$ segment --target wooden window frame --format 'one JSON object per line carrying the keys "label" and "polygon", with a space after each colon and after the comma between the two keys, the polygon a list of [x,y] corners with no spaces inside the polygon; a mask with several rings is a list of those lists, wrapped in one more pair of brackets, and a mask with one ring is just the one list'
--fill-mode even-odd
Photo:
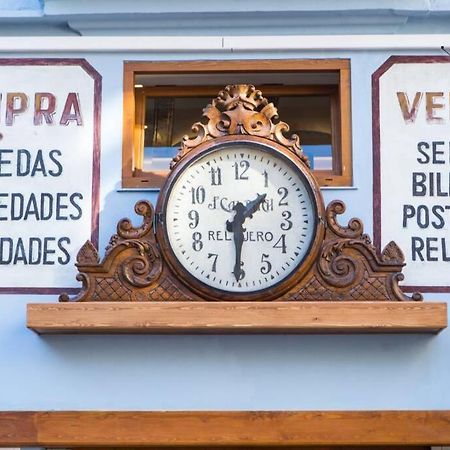
{"label": "wooden window frame", "polygon": [[[333,141],[333,158],[333,171],[314,171],[321,186],[350,186],[352,182],[350,85],[350,61],[346,59],[307,59],[303,60],[247,60],[225,61],[174,61],[166,62],[124,61],[124,106],[122,168],[122,188],[158,188],[162,186],[169,171],[142,172],[142,147],[145,99],[147,95],[162,96],[178,95],[186,97],[209,93],[214,97],[223,86],[190,86],[188,91],[185,86],[163,87],[150,87],[135,90],[135,76],[141,74],[183,74],[190,75],[210,73],[244,73],[248,72],[269,73],[280,73],[337,72],[339,76],[339,85],[316,85],[282,86],[283,93],[310,94],[330,94],[331,100]],[[264,96],[275,95],[279,87],[267,85],[264,90]]]}

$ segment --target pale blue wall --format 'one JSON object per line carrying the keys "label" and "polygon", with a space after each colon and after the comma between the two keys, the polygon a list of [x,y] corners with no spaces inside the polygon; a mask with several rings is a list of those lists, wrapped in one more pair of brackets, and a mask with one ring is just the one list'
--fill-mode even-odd
{"label": "pale blue wall", "polygon": [[23,15],[32,16],[41,15],[43,12],[43,8],[44,4],[43,0],[2,0],[0,3],[0,17],[13,17]]}
{"label": "pale blue wall", "polygon": [[[7,410],[356,410],[385,409],[450,409],[450,331],[446,330],[439,335],[273,336],[40,336],[25,328],[25,311],[27,302],[55,302],[56,296],[21,296],[3,295],[0,299],[0,410]],[[119,192],[121,171],[122,78],[123,60],[192,59],[223,59],[231,56],[220,54],[128,54],[107,55],[71,54],[57,57],[84,57],[103,75],[101,202],[101,249],[106,245],[118,219],[132,215],[134,202],[143,197],[155,199],[153,194]],[[359,52],[275,53],[257,54],[240,53],[231,58],[283,58],[340,57],[351,58],[353,120],[353,146],[354,190],[336,190],[324,192],[327,201],[337,197],[346,201],[350,215],[363,218],[368,232],[372,233],[372,169],[371,75],[391,54],[387,52]],[[34,56],[11,54],[2,57]],[[428,299],[443,298],[433,293]]]}

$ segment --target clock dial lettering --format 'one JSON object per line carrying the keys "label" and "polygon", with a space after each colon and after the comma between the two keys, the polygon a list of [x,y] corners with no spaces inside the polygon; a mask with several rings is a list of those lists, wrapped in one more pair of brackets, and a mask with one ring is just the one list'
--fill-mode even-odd
{"label": "clock dial lettering", "polygon": [[196,188],[192,187],[191,190],[192,200],[192,204],[203,204],[205,200],[206,194],[205,190],[203,186],[199,186]]}
{"label": "clock dial lettering", "polygon": [[198,226],[199,220],[199,213],[195,210],[190,210],[188,214],[188,217],[192,222],[189,223],[189,227],[192,229],[194,229]]}
{"label": "clock dial lettering", "polygon": [[274,203],[273,199],[269,199],[265,198],[267,199],[261,204],[261,209],[266,212],[273,211],[274,209]]}
{"label": "clock dial lettering", "polygon": [[208,259],[212,258],[212,272],[216,272],[217,262],[218,254],[212,253],[208,253]]}
{"label": "clock dial lettering", "polygon": [[274,244],[273,248],[282,249],[282,253],[285,254],[286,252],[286,234],[282,234],[275,244]]}
{"label": "clock dial lettering", "polygon": [[216,167],[216,168],[211,167],[210,171],[209,172],[211,175],[211,185],[215,186],[220,185],[222,185],[221,173],[221,169],[220,167]]}
{"label": "clock dial lettering", "polygon": [[249,168],[250,168],[250,164],[248,160],[243,160],[239,162],[239,165],[236,161],[233,165],[233,166],[235,170],[235,180],[248,180],[248,176],[246,175],[245,175]]}
{"label": "clock dial lettering", "polygon": [[269,254],[265,254],[263,253],[261,257],[261,263],[263,264],[260,269],[260,271],[263,275],[267,275],[272,269],[272,265],[268,259],[269,258]]}
{"label": "clock dial lettering", "polygon": [[264,178],[264,187],[267,188],[268,186],[268,173],[265,169],[262,174],[263,174]]}
{"label": "clock dial lettering", "polygon": [[288,206],[288,202],[286,201],[285,200],[288,194],[288,189],[285,187],[279,187],[277,191],[281,198],[279,201],[278,206]]}
{"label": "clock dial lettering", "polygon": [[280,228],[285,231],[287,231],[291,229],[293,225],[293,222],[290,220],[288,220],[292,217],[292,213],[291,212],[286,210],[282,212],[282,216],[284,219],[284,223],[283,221],[280,225]]}
{"label": "clock dial lettering", "polygon": [[192,235],[193,242],[192,243],[192,248],[197,252],[202,250],[203,246],[202,238],[202,234],[199,232],[194,232]]}

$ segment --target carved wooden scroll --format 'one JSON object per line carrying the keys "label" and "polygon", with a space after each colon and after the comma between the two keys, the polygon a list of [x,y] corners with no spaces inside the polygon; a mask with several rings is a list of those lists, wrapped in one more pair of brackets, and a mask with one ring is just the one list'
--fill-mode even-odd
{"label": "carved wooden scroll", "polygon": [[264,97],[261,91],[250,85],[230,85],[225,87],[212,102],[203,111],[203,116],[207,123],[195,122],[192,129],[196,135],[192,140],[188,136],[184,136],[180,150],[172,162],[171,168],[190,151],[202,143],[217,138],[228,135],[249,135],[261,137],[277,142],[290,150],[299,158],[309,165],[308,160],[301,149],[299,136],[293,133],[288,139],[284,134],[290,129],[288,124],[279,120],[277,108]]}
{"label": "carved wooden scroll", "polygon": [[[363,230],[363,223],[358,219],[351,219],[347,226],[341,226],[336,218],[346,210],[342,201],[333,201],[327,207],[324,221],[325,233],[317,259],[304,274],[296,285],[275,300],[292,302],[307,301],[393,301],[422,300],[422,296],[416,292],[410,298],[402,292],[398,284],[403,278],[404,255],[393,241],[379,254]],[[77,264],[79,272],[77,279],[82,282],[81,292],[71,300],[65,293],[60,296],[60,301],[129,302],[189,302],[206,300],[190,289],[188,284],[177,278],[163,258],[154,231],[154,208],[148,201],[139,201],[135,207],[136,213],[142,217],[142,224],[135,228],[127,218],[117,224],[117,233],[112,236],[104,257],[100,263],[98,254],[91,242],[87,241],[78,253]],[[185,137],[178,155],[173,159],[172,168],[188,153],[204,142],[228,135],[251,135],[281,144],[307,165],[307,159],[301,150],[299,136],[286,137],[283,133],[289,131],[289,125],[278,120],[277,109],[262,96],[252,85],[227,86],[203,111],[204,121],[195,123],[193,129],[197,135],[192,139]]]}
{"label": "carved wooden scroll", "polygon": [[[358,219],[352,219],[345,228],[337,223],[337,216],[345,211],[344,202],[334,201],[328,206],[326,216],[326,234],[318,260],[297,286],[277,300],[282,301],[391,301],[422,300],[421,294],[415,292],[411,298],[403,293],[397,283],[403,279],[401,271],[404,264],[403,254],[394,242],[390,242],[379,256],[368,235],[363,233],[363,223]],[[77,279],[82,282],[82,291],[71,300],[65,293],[60,296],[60,301],[200,301],[204,300],[192,292],[174,276],[162,259],[155,238],[152,225],[154,212],[151,204],[146,201],[139,201],[135,207],[135,212],[143,217],[143,223],[138,227],[133,227],[128,219],[121,220],[117,227],[117,234],[112,236],[103,261],[100,263],[97,252],[89,240],[79,251],[77,265],[79,272]]]}

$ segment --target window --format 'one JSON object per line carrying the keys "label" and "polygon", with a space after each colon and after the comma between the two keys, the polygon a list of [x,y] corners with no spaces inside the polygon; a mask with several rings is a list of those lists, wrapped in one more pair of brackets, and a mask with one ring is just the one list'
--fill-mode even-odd
{"label": "window", "polygon": [[280,119],[289,124],[292,132],[299,134],[301,143],[321,186],[346,186],[351,184],[350,109],[349,60],[278,60],[163,62],[126,62],[124,68],[124,120],[123,143],[123,187],[160,188],[167,176],[170,161],[177,151],[183,136],[192,134],[191,127],[193,123],[201,120],[201,111],[226,84],[254,84],[278,109]]}

